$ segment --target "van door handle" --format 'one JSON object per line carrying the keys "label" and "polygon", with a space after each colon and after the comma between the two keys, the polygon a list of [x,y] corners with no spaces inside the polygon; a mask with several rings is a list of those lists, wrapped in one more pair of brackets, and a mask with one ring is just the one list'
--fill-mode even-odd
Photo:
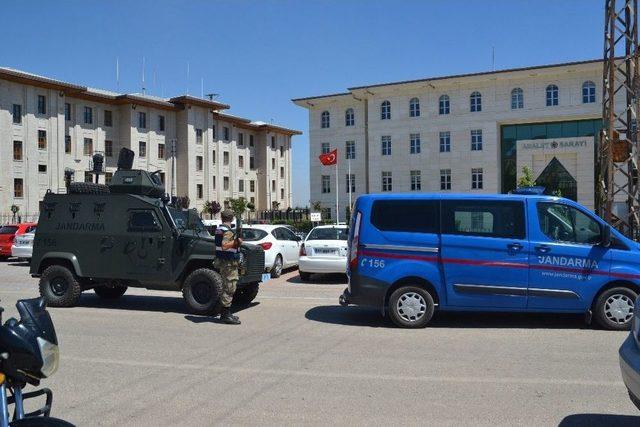
{"label": "van door handle", "polygon": [[539,245],[535,247],[536,251],[543,253],[548,253],[551,249],[549,246],[545,245]]}
{"label": "van door handle", "polygon": [[519,251],[523,249],[523,245],[518,243],[511,243],[513,244],[508,244],[507,246],[510,251]]}

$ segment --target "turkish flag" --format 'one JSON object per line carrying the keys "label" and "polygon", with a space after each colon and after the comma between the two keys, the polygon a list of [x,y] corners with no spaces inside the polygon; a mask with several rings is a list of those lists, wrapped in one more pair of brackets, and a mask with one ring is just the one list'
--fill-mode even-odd
{"label": "turkish flag", "polygon": [[321,154],[319,157],[321,163],[326,166],[333,165],[337,163],[337,148],[332,151],[328,153],[325,154]]}

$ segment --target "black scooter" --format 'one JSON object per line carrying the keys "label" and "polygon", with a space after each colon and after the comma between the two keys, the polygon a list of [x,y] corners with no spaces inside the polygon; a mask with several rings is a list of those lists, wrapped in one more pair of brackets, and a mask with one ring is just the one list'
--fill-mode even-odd
{"label": "black scooter", "polygon": [[[49,416],[52,404],[53,393],[47,387],[23,394],[23,390],[27,384],[38,386],[41,379],[49,377],[57,370],[59,359],[58,343],[53,323],[42,298],[19,300],[16,304],[20,317],[19,321],[12,318],[0,327],[0,427],[17,426],[74,426],[70,423]],[[24,400],[46,395],[45,406],[31,413],[24,413]],[[0,323],[3,310],[0,306]],[[13,405],[13,416],[9,413]]]}

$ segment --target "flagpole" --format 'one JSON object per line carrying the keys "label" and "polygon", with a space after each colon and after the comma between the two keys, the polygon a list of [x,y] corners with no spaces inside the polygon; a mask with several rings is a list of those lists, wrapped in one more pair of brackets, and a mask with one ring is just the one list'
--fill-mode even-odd
{"label": "flagpole", "polygon": [[339,219],[339,186],[338,171],[337,152],[336,155],[335,169],[336,173],[336,225],[338,225]]}

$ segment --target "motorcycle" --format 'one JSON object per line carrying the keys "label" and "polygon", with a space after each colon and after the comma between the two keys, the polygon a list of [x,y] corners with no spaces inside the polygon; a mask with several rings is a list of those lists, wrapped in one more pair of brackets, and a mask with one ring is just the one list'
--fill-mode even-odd
{"label": "motorcycle", "polygon": [[[59,360],[59,352],[57,339],[53,323],[42,297],[17,301],[16,306],[21,320],[10,318],[4,325],[0,326],[0,427],[17,426],[74,426],[68,422],[49,416],[52,406],[53,394],[50,389],[45,388],[25,393],[23,391],[27,384],[38,387],[41,379],[50,377],[57,371]],[[24,400],[45,396],[45,406],[33,412],[25,413]],[[1,325],[3,308],[0,306],[0,323]],[[13,404],[13,416],[10,415],[10,408]]]}

